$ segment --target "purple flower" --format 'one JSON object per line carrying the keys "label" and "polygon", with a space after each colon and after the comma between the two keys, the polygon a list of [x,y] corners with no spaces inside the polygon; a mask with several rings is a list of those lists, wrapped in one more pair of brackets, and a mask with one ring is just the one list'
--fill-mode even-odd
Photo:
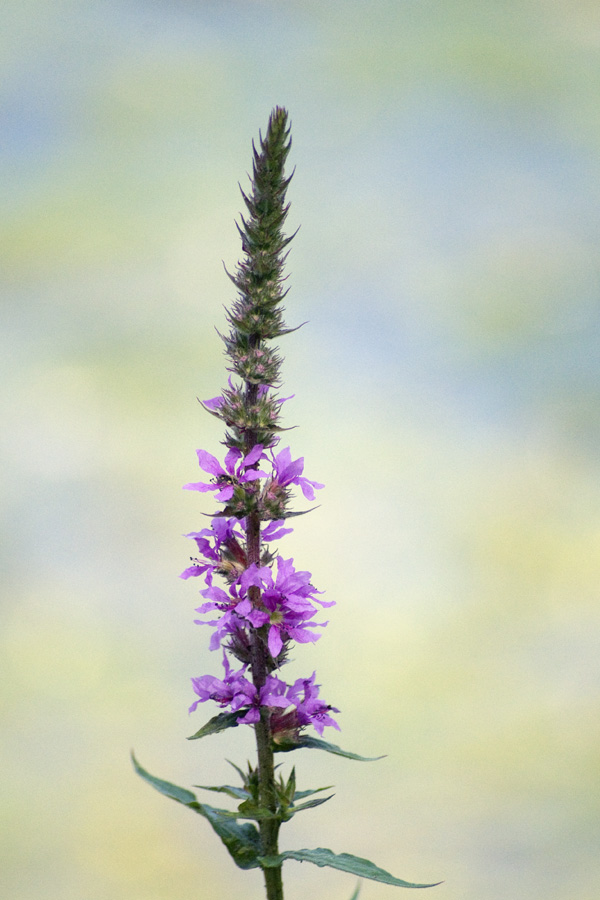
{"label": "purple flower", "polygon": [[[245,593],[251,585],[262,588],[260,602],[265,611],[256,615],[254,620],[259,621],[259,614],[262,618],[261,625],[269,623],[268,646],[271,656],[275,659],[282,650],[284,641],[292,639],[300,643],[315,642],[320,637],[304,625],[316,614],[317,610],[311,601],[314,600],[324,606],[332,606],[333,602],[326,603],[315,596],[318,592],[310,582],[310,572],[296,572],[292,559],[285,560],[278,556],[276,579],[269,567],[250,566],[241,576],[240,585]],[[328,623],[310,623],[312,627],[323,627]]]}
{"label": "purple flower", "polygon": [[204,450],[196,450],[200,466],[204,471],[215,476],[215,481],[210,483],[198,482],[184,485],[184,489],[203,492],[216,491],[215,499],[225,502],[232,498],[235,484],[242,484],[268,476],[265,472],[252,468],[260,459],[263,455],[263,445],[257,444],[244,457],[239,449],[230,449],[225,458],[225,467],[222,466],[216,457]]}
{"label": "purple flower", "polygon": [[238,723],[253,724],[259,721],[260,717],[260,706],[266,706],[272,708],[281,708],[286,709],[289,705],[289,700],[286,695],[288,685],[275,676],[269,675],[260,690],[259,695],[255,695],[252,701],[252,706],[244,716],[238,719]]}
{"label": "purple flower", "polygon": [[206,582],[210,587],[212,583],[212,576],[215,570],[223,567],[222,550],[223,546],[227,549],[233,561],[230,568],[237,566],[240,573],[247,563],[245,550],[243,548],[244,536],[239,527],[245,520],[240,521],[234,517],[227,518],[219,517],[212,520],[211,527],[187,534],[186,537],[194,539],[200,553],[208,562],[204,563],[199,560],[193,560],[193,565],[189,567],[180,575],[181,579],[186,579],[204,574]]}
{"label": "purple flower", "polygon": [[328,713],[340,711],[336,708],[328,705],[318,698],[320,685],[315,685],[316,672],[313,673],[310,679],[299,679],[288,689],[288,696],[295,706],[300,727],[311,724],[321,736],[325,726],[331,726],[340,731],[338,723]]}
{"label": "purple flower", "polygon": [[195,624],[202,624],[217,627],[210,640],[210,650],[218,649],[223,639],[239,630],[244,624],[244,619],[257,629],[269,618],[264,613],[254,608],[249,598],[241,593],[238,585],[234,582],[229,589],[229,594],[219,587],[211,585],[201,592],[202,596],[207,597],[208,601],[195,610],[201,614],[215,610],[222,613],[220,619],[203,622],[195,619]]}
{"label": "purple flower", "polygon": [[194,691],[198,695],[198,699],[189,708],[190,713],[194,711],[200,702],[205,702],[210,699],[216,702],[222,707],[229,706],[234,711],[253,702],[256,692],[255,686],[244,677],[246,666],[235,672],[231,669],[227,656],[223,653],[223,664],[225,671],[225,678],[222,680],[209,675],[191,679]]}
{"label": "purple flower", "polygon": [[290,448],[288,447],[276,455],[272,453],[272,459],[274,472],[273,483],[283,487],[293,484],[300,487],[305,498],[311,501],[315,498],[314,489],[321,489],[325,486],[320,483],[310,480],[302,476],[304,465],[304,458],[301,457],[292,462]]}

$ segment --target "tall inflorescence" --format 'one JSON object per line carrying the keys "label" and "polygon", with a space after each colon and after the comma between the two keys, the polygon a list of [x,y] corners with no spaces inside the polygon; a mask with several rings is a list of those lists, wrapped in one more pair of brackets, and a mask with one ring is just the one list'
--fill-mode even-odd
{"label": "tall inflorescence", "polygon": [[[219,506],[208,527],[187,536],[196,543],[196,553],[181,577],[203,580],[199,623],[211,626],[210,649],[222,651],[222,676],[207,675],[191,678],[196,698],[189,712],[210,699],[221,710],[191,737],[192,741],[245,723],[255,730],[258,763],[244,771],[235,766],[243,785],[204,787],[240,801],[236,813],[200,803],[193,793],[149,774],[134,760],[136,771],[162,793],[205,816],[239,867],[263,869],[267,900],[283,900],[282,866],[285,859],[303,860],[397,886],[424,887],[398,879],[364,859],[323,849],[278,852],[279,827],[300,811],[320,805],[332,797],[314,797],[326,788],[296,791],[295,767],[287,778],[275,772],[274,753],[313,747],[356,760],[366,759],[322,740],[324,727],[340,728],[332,715],[340,711],[321,700],[315,674],[288,682],[281,676],[292,644],[317,641],[326,622],[314,621],[322,607],[332,606],[311,583],[311,574],[276,552],[276,542],[292,531],[285,521],[302,513],[289,509],[294,487],[310,502],[323,485],[304,476],[304,458],[293,459],[290,448],[281,446],[280,413],[286,398],[279,397],[281,357],[270,342],[290,332],[283,322],[283,266],[289,241],[282,231],[287,216],[285,164],[291,145],[286,111],[278,106],[271,114],[266,134],[253,149],[253,168],[250,192],[242,194],[248,212],[238,225],[244,255],[234,275],[228,275],[239,293],[227,315],[229,332],[222,336],[228,361],[229,382],[220,395],[202,403],[206,410],[226,425],[224,462],[205,450],[197,450],[199,466],[210,478],[185,485],[185,489],[211,494]],[[305,732],[311,726],[319,737]]]}
{"label": "tall inflorescence", "polygon": [[[277,674],[285,662],[291,642],[317,641],[320,624],[312,621],[319,607],[332,605],[320,599],[307,571],[296,571],[292,560],[273,555],[272,543],[290,531],[283,523],[290,514],[291,487],[297,485],[309,501],[323,485],[303,477],[303,458],[293,460],[289,448],[280,449],[280,412],[284,400],[278,396],[281,357],[270,342],[288,333],[283,320],[283,268],[290,239],[282,231],[287,214],[286,191],[292,176],[285,178],[284,167],[291,145],[285,109],[276,108],[270,118],[267,132],[258,149],[253,144],[253,167],[251,191],[242,194],[248,213],[238,225],[244,256],[231,280],[239,293],[227,315],[230,333],[222,336],[231,376],[223,394],[206,402],[204,407],[224,422],[227,429],[224,443],[228,450],[223,464],[204,450],[197,451],[201,468],[213,477],[212,481],[185,485],[188,490],[212,491],[223,506],[208,529],[192,534],[201,556],[183,573],[183,577],[202,575],[207,586],[201,592],[207,601],[197,611],[210,614],[214,630],[211,648],[224,647],[224,679],[207,677],[192,679],[200,703],[210,698],[237,715],[237,721],[255,726],[258,757],[258,789],[260,806],[277,816],[278,800],[273,771],[273,744],[297,739],[303,727],[312,723],[321,734],[325,725],[337,726],[327,705],[319,700],[314,676],[287,683]],[[279,824],[275,818],[259,823],[264,854],[276,855]],[[234,670],[228,658],[234,657],[242,666]],[[214,582],[216,574],[225,582],[225,589]],[[271,879],[279,873],[269,870]]]}

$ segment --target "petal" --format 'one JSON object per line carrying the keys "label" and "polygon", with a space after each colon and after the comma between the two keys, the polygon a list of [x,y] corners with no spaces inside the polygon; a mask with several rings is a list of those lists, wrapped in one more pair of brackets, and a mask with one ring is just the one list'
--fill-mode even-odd
{"label": "petal", "polygon": [[269,628],[268,643],[269,651],[274,660],[278,656],[282,648],[283,644],[280,634],[280,630],[277,626],[273,625]]}
{"label": "petal", "polygon": [[263,444],[256,444],[243,459],[242,464],[245,468],[253,465],[261,458],[263,451]]}
{"label": "petal", "polygon": [[257,628],[261,627],[269,621],[269,615],[265,612],[258,610],[254,610],[245,617],[251,623],[253,627]]}
{"label": "petal", "polygon": [[289,699],[281,696],[266,693],[261,703],[266,706],[273,707],[287,708],[290,704]]}
{"label": "petal", "polygon": [[229,475],[233,475],[235,470],[235,465],[238,460],[242,455],[240,450],[234,448],[229,450],[225,457],[225,467]]}
{"label": "petal", "polygon": [[262,540],[267,541],[276,540],[293,531],[291,528],[279,527],[283,525],[283,519],[278,522],[272,522],[266,527],[264,529],[262,533]]}
{"label": "petal", "polygon": [[251,469],[246,472],[239,478],[240,482],[244,482],[256,480],[264,477],[268,477],[267,473],[260,470]]}
{"label": "petal", "polygon": [[224,398],[220,395],[216,397],[201,402],[208,409],[213,412],[219,409],[224,402]]}
{"label": "petal", "polygon": [[300,643],[316,642],[320,637],[321,635],[316,634],[300,627],[288,627],[288,633],[294,640]]}
{"label": "petal", "polygon": [[246,715],[237,719],[238,724],[243,723],[250,724],[254,724],[260,720],[260,715],[258,709],[252,707],[246,714]]}
{"label": "petal", "polygon": [[247,597],[243,600],[234,607],[234,611],[239,615],[245,617],[250,613],[253,607],[249,599]]}
{"label": "petal", "polygon": [[213,485],[204,483],[188,483],[183,486],[183,489],[188,490],[194,490],[204,492],[215,490],[217,486]]}
{"label": "petal", "polygon": [[200,467],[205,471],[214,475],[227,474],[216,457],[204,450],[199,449],[196,451]]}
{"label": "petal", "polygon": [[192,577],[199,576],[206,570],[207,566],[196,565],[186,568],[179,576],[179,578],[186,580]]}
{"label": "petal", "polygon": [[320,489],[324,488],[324,484],[313,481],[303,477],[299,477],[296,482],[300,487],[305,498],[311,501],[315,499],[314,489]]}
{"label": "petal", "polygon": [[291,451],[289,447],[288,447],[278,453],[273,459],[274,465],[276,470],[278,474],[281,474],[289,465],[291,461]]}
{"label": "petal", "polygon": [[221,642],[220,636],[218,632],[214,632],[211,638],[209,646],[209,650],[213,651],[220,648]]}

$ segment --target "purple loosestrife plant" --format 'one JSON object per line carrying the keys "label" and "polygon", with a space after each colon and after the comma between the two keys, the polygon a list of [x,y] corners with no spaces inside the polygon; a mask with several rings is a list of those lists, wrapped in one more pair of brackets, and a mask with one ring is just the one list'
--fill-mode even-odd
{"label": "purple loosestrife plant", "polygon": [[240,802],[235,812],[200,803],[192,792],[152,776],[134,759],[135,770],[156,789],[206,818],[239,867],[263,869],[267,900],[283,900],[282,865],[288,859],[312,862],[392,885],[415,888],[433,885],[413,884],[394,877],[367,860],[322,848],[278,851],[279,827],[297,813],[326,802],[331,796],[315,797],[327,788],[297,791],[294,767],[287,777],[277,773],[273,755],[303,748],[320,749],[355,760],[366,760],[322,739],[325,728],[340,730],[335,715],[340,711],[320,697],[316,674],[286,682],[284,669],[292,645],[317,641],[326,622],[318,620],[324,608],[332,606],[311,583],[311,574],[277,553],[275,543],[292,531],[285,521],[303,513],[290,511],[293,488],[298,488],[309,502],[323,485],[304,476],[304,458],[293,459],[290,448],[281,444],[280,412],[285,399],[279,396],[281,358],[269,342],[290,332],[283,323],[283,267],[290,238],[281,232],[288,212],[285,198],[290,179],[284,176],[284,165],[291,145],[286,110],[277,107],[271,114],[266,135],[253,150],[253,172],[249,194],[241,192],[248,212],[238,225],[244,256],[235,274],[229,276],[239,293],[227,315],[230,332],[222,337],[231,375],[221,395],[204,402],[205,409],[226,424],[224,462],[205,450],[196,451],[205,480],[184,485],[187,490],[211,494],[219,506],[208,527],[188,535],[196,544],[196,555],[180,577],[203,580],[198,622],[213,629],[209,648],[221,651],[223,671],[219,676],[207,674],[191,679],[195,698],[189,713],[210,700],[221,710],[191,737],[191,741],[244,724],[254,728],[258,760],[245,771],[235,766],[242,786],[202,786],[206,790],[222,793]]}

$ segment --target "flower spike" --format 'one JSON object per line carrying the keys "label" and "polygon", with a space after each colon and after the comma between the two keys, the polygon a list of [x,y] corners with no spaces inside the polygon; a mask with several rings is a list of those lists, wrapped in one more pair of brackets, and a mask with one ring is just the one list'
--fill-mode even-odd
{"label": "flower spike", "polygon": [[273,754],[305,748],[321,749],[350,759],[367,760],[321,739],[326,727],[339,731],[338,709],[322,699],[315,675],[285,680],[285,667],[294,646],[317,641],[326,623],[314,619],[335,602],[322,599],[308,571],[296,568],[293,559],[278,555],[277,542],[291,532],[285,520],[305,513],[290,510],[295,491],[311,502],[324,485],[304,476],[304,457],[293,458],[290,447],[280,448],[282,406],[292,397],[278,397],[282,358],[271,342],[297,329],[285,327],[282,301],[288,295],[283,269],[295,232],[287,237],[283,230],[290,208],[285,196],[293,174],[285,176],[285,165],[291,145],[287,111],[277,106],[271,114],[265,135],[252,145],[252,172],[249,190],[240,188],[246,211],[236,224],[244,254],[234,274],[225,270],[238,293],[226,315],[229,331],[221,337],[227,359],[228,383],[219,395],[201,402],[205,410],[225,423],[225,454],[223,459],[204,449],[197,450],[197,460],[206,480],[187,483],[184,489],[209,496],[220,505],[210,516],[210,525],[185,535],[195,542],[196,554],[179,578],[202,580],[197,623],[210,628],[209,650],[221,650],[223,670],[219,677],[208,673],[191,679],[194,697],[189,714],[205,703],[214,703],[219,711],[189,739],[194,740],[244,725],[254,730],[258,765],[249,764],[246,772],[234,765],[242,780],[242,787],[227,785],[206,788],[240,801],[236,812],[214,808],[198,801],[194,793],[152,776],[133,759],[135,770],[153,787],[205,817],[240,868],[262,868],[267,900],[283,900],[282,866],[285,859],[305,860],[404,887],[426,887],[398,879],[364,859],[323,849],[278,852],[279,827],[298,812],[319,805],[331,797],[304,799],[324,789],[297,791],[295,767],[287,779],[277,773]]}

